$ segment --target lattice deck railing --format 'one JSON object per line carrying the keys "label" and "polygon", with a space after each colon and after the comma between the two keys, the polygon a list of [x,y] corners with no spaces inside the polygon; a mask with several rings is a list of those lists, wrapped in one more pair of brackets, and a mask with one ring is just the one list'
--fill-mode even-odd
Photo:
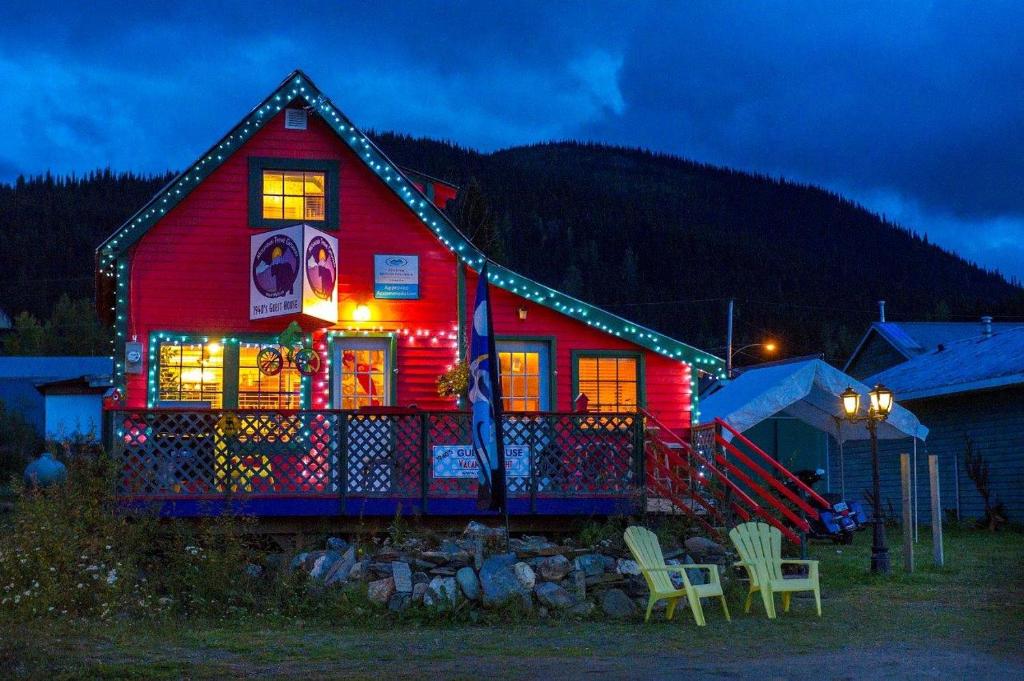
{"label": "lattice deck railing", "polygon": [[[197,499],[215,497],[289,497],[473,498],[477,491],[470,442],[470,414],[463,412],[388,411],[381,413],[330,411],[192,411],[156,409],[112,412],[113,453],[119,470],[119,494],[134,499]],[[635,414],[516,413],[504,416],[504,439],[509,455],[508,487],[511,498],[537,498],[636,497],[643,494],[643,419]]]}

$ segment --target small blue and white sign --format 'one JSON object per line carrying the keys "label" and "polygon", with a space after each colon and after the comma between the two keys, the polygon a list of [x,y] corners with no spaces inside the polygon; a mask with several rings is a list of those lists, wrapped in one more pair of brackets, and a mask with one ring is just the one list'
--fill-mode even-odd
{"label": "small blue and white sign", "polygon": [[[434,445],[433,450],[433,478],[477,478],[479,463],[471,445]],[[507,477],[528,477],[530,465],[530,448],[525,445],[515,445],[505,444],[505,468]]]}
{"label": "small blue and white sign", "polygon": [[376,254],[374,258],[374,298],[381,299],[402,300],[419,298],[419,257],[414,255],[388,255]]}

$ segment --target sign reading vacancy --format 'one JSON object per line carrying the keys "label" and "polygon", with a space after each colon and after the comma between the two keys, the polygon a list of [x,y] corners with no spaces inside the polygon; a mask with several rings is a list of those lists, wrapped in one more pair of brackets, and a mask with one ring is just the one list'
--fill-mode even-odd
{"label": "sign reading vacancy", "polygon": [[[434,445],[433,450],[433,478],[477,478],[478,461],[471,445]],[[525,445],[517,445],[505,444],[506,477],[529,477],[530,448]]]}
{"label": "sign reading vacancy", "polygon": [[250,320],[302,313],[335,323],[338,317],[337,292],[338,262],[336,238],[306,225],[294,226],[252,235],[250,239]]}
{"label": "sign reading vacancy", "polygon": [[418,267],[419,257],[414,255],[386,255],[376,254],[374,258],[374,298],[381,299],[403,300],[419,298],[419,272]]}

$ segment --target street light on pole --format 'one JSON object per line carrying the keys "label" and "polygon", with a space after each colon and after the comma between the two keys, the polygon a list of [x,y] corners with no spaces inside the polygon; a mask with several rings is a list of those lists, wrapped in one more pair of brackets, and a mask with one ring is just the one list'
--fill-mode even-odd
{"label": "street light on pole", "polygon": [[762,343],[756,343],[748,344],[734,350],[727,348],[728,353],[728,358],[727,377],[732,378],[733,371],[732,369],[735,356],[746,350],[753,348],[762,347],[766,353],[772,353],[776,351],[778,346],[774,341],[767,341]]}
{"label": "street light on pole", "polygon": [[894,404],[893,391],[878,383],[868,394],[870,403],[866,417],[860,415],[860,394],[849,386],[840,396],[844,415],[850,423],[864,422],[870,435],[872,458],[873,484],[873,536],[871,562],[871,572],[879,574],[889,574],[889,558],[881,509],[879,460],[877,436],[877,426],[888,417]]}

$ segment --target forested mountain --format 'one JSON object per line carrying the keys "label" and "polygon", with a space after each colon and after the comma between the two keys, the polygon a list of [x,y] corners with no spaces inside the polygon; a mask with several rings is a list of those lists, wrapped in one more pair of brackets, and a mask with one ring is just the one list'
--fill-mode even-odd
{"label": "forested mountain", "polygon": [[[458,223],[497,260],[538,280],[691,343],[720,352],[724,344],[726,299],[737,298],[737,345],[775,338],[785,356],[822,352],[832,359],[842,358],[875,315],[875,300],[885,298],[892,318],[967,319],[983,314],[1024,320],[1024,291],[995,273],[982,270],[838,196],[816,188],[695,163],[667,155],[591,144],[549,143],[483,154],[441,142],[384,133],[372,136],[396,163],[463,186],[463,199],[448,208]],[[94,247],[170,179],[104,171],[77,178],[38,177],[0,186],[0,228],[4,265],[0,285],[0,307],[12,316],[25,309],[46,320],[63,292],[76,299],[92,295]]]}
{"label": "forested mountain", "polygon": [[822,352],[831,360],[843,360],[877,313],[876,300],[886,299],[891,319],[973,320],[986,313],[1024,321],[1024,290],[993,272],[985,271],[837,195],[818,188],[696,163],[663,154],[594,144],[547,143],[482,154],[441,142],[386,133],[373,136],[382,149],[397,163],[480,192],[491,211],[499,246],[497,259],[531,277],[681,339],[723,352],[727,298],[736,297],[736,346],[772,338],[778,341],[783,357]]}

